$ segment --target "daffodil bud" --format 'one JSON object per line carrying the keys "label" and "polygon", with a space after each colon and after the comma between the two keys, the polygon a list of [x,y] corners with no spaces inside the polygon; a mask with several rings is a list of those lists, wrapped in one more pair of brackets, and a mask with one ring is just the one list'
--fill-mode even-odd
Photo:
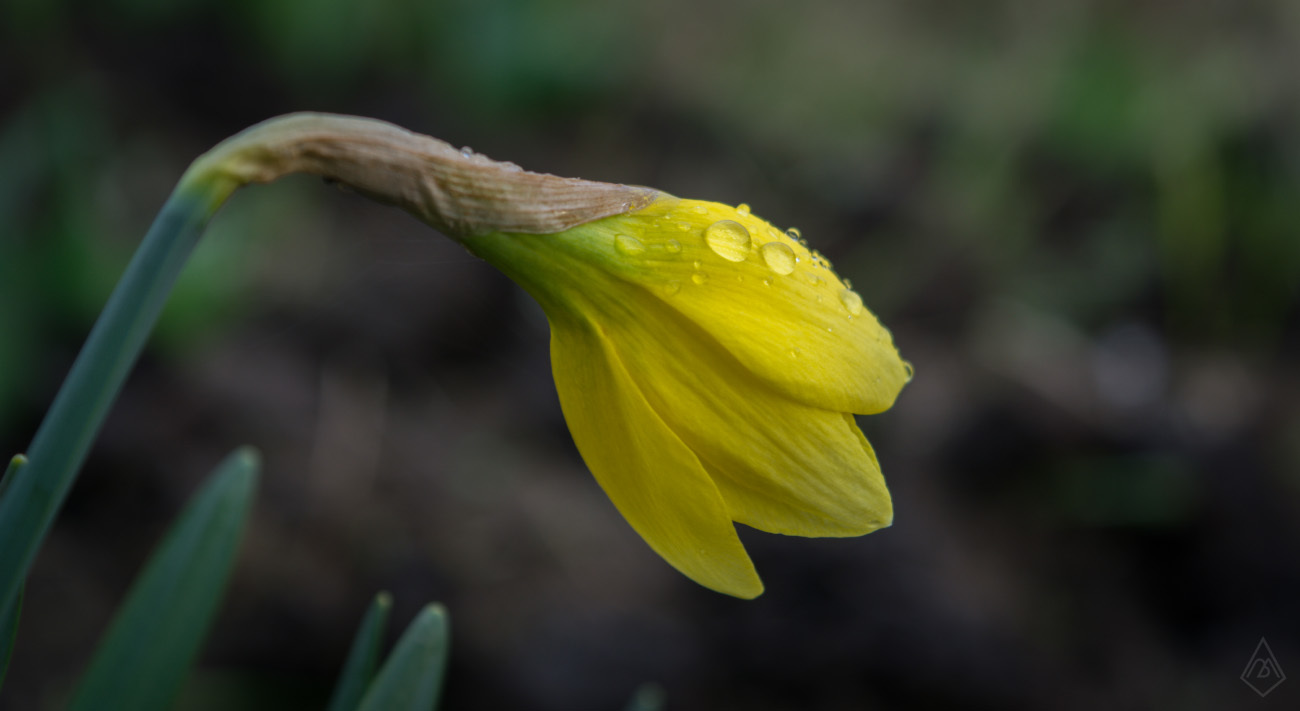
{"label": "daffodil bud", "polygon": [[527,172],[378,121],[307,113],[269,121],[232,138],[196,162],[186,179],[220,191],[298,171],[322,175],[386,203],[405,208],[502,270],[539,300],[551,323],[553,373],[567,422],[583,459],[620,512],[656,552],[688,577],[712,589],[749,599],[764,588],[734,529],[735,521],[769,532],[803,536],[854,536],[891,524],[893,507],[874,453],[852,416],[887,410],[913,373],[894,348],[890,334],[865,307],[861,298],[796,231],[784,232],[752,214],[748,207],[680,199],[652,189],[585,181]]}

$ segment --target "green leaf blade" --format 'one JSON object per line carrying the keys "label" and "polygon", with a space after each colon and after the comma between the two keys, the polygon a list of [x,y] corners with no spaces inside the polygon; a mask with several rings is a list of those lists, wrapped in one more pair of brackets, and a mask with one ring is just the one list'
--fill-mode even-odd
{"label": "green leaf blade", "polygon": [[370,606],[355,637],[327,711],[355,711],[374,678],[379,665],[383,634],[392,605],[391,598],[387,593],[379,593]]}
{"label": "green leaf blade", "polygon": [[430,711],[436,707],[444,675],[449,645],[449,626],[445,610],[441,605],[433,604],[425,607],[407,629],[366,694],[357,711]]}
{"label": "green leaf blade", "polygon": [[210,626],[233,564],[253,494],[260,465],[256,451],[243,447],[226,458],[177,519],[138,576],[95,653],[69,708],[75,710],[161,711],[170,707]]}

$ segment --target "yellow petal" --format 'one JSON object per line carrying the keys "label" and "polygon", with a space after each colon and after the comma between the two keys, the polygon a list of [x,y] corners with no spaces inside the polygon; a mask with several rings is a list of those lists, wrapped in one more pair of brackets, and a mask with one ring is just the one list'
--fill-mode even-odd
{"label": "yellow petal", "polygon": [[[741,361],[718,334],[730,326],[721,323],[709,332],[677,310],[682,296],[689,296],[688,286],[673,281],[657,289],[610,272],[616,254],[643,259],[657,250],[643,242],[619,247],[613,234],[609,254],[598,258],[601,242],[590,234],[571,234],[547,236],[495,234],[476,239],[470,246],[529,290],[545,308],[558,334],[563,314],[581,314],[598,322],[639,389],[649,398],[658,414],[699,457],[723,495],[732,518],[765,531],[810,536],[857,535],[890,524],[892,508],[875,456],[850,416],[795,398]],[[813,348],[778,343],[787,349],[784,357],[814,361],[827,356]],[[655,267],[673,261],[673,253],[684,251],[685,245],[664,242]],[[888,352],[900,373],[905,372],[891,345]]]}
{"label": "yellow petal", "polygon": [[711,336],[654,297],[632,287],[619,298],[604,299],[590,308],[601,313],[599,320],[625,367],[654,410],[700,459],[725,498],[733,519],[764,531],[803,536],[860,536],[892,522],[891,500],[874,454],[850,415],[814,407],[789,399],[752,373]]}
{"label": "yellow petal", "polygon": [[760,595],[764,588],[738,537],[723,497],[694,454],[651,409],[606,338],[592,325],[567,314],[552,314],[552,363],[561,404],[571,432],[587,466],[623,516],[658,554],[686,576],[711,589],[746,599]]}
{"label": "yellow petal", "polygon": [[898,355],[890,334],[822,259],[801,242],[749,213],[724,205],[663,196],[641,210],[588,223],[564,233],[542,237],[513,236],[551,253],[545,259],[562,261],[564,255],[646,288],[709,334],[748,369],[790,397],[827,410],[871,414],[888,409],[911,376],[910,368]]}

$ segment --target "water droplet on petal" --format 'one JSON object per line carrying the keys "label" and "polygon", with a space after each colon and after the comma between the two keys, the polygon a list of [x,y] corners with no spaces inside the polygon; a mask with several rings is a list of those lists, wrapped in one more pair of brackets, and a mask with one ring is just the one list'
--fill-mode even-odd
{"label": "water droplet on petal", "polygon": [[768,267],[775,273],[781,275],[787,275],[794,271],[795,265],[795,256],[793,250],[783,242],[769,242],[761,247],[761,254]]}
{"label": "water droplet on petal", "polygon": [[855,292],[850,289],[845,289],[840,292],[840,301],[851,316],[859,315],[863,310],[863,303],[861,297]]}
{"label": "water droplet on petal", "polygon": [[794,348],[789,350],[789,355],[792,357],[798,357],[802,351],[798,348]]}
{"label": "water droplet on petal", "polygon": [[744,203],[740,203],[736,208],[737,212],[747,217],[750,213],[750,206]]}
{"label": "water droplet on petal", "polygon": [[691,223],[683,221],[676,224],[677,229],[684,232],[691,230]]}
{"label": "water droplet on petal", "polygon": [[680,282],[676,281],[669,281],[664,287],[665,292],[670,296],[676,294],[680,291],[681,287]]}
{"label": "water droplet on petal", "polygon": [[693,268],[697,270],[701,269],[703,265],[702,261],[696,259],[693,263]]}
{"label": "water droplet on petal", "polygon": [[744,260],[750,245],[750,236],[748,230],[742,225],[732,220],[723,220],[714,223],[705,229],[705,239],[710,248],[720,256],[729,261],[739,262]]}
{"label": "water droplet on petal", "polygon": [[691,278],[693,283],[697,285],[701,285],[705,284],[708,280],[707,274],[700,272],[695,272]]}
{"label": "water droplet on petal", "polygon": [[665,250],[669,253],[674,254],[680,253],[682,249],[681,243],[675,239],[669,239],[664,245]]}
{"label": "water droplet on petal", "polygon": [[626,235],[620,234],[616,235],[615,242],[616,249],[623,254],[629,256],[638,256],[644,254],[646,247],[641,241],[633,237]]}
{"label": "water droplet on petal", "polygon": [[806,276],[808,282],[814,286],[820,284],[822,280],[821,277],[814,273],[809,272]]}
{"label": "water droplet on petal", "polygon": [[906,374],[909,381],[913,378],[914,374],[914,368],[910,362],[904,361],[903,363]]}
{"label": "water droplet on petal", "polygon": [[460,148],[460,155],[467,158],[472,157],[474,153],[471,147],[466,145]]}
{"label": "water droplet on petal", "polygon": [[794,227],[790,227],[786,232],[787,236],[793,240],[797,242],[802,239],[801,232],[798,228]]}
{"label": "water droplet on petal", "polygon": [[851,280],[845,277],[842,281],[846,289],[852,289],[853,287]]}
{"label": "water droplet on petal", "polygon": [[772,279],[768,278],[764,278],[762,282],[764,286],[766,286],[770,287],[772,283]]}
{"label": "water droplet on petal", "polygon": [[705,206],[701,205],[695,205],[691,207],[691,210],[697,214],[703,215],[707,214],[708,210]]}

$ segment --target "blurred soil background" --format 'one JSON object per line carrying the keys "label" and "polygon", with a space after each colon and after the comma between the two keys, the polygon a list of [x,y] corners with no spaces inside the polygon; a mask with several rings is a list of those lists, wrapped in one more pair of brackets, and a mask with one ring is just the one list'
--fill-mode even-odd
{"label": "blurred soil background", "polygon": [[[319,709],[371,595],[391,590],[396,628],[430,600],[448,605],[455,635],[443,709],[619,710],[642,681],[662,684],[671,709],[1211,709],[1300,707],[1300,3],[1285,0],[906,2],[531,2],[0,0],[0,454],[23,450],[132,250],[188,162],[227,135],[278,113],[313,109],[374,116],[542,172],[658,187],[681,196],[742,203],[781,227],[799,226],[889,327],[917,374],[892,411],[862,420],[895,496],[895,526],[858,540],[795,540],[741,530],[768,589],[756,602],[737,601],[698,587],[659,560],[618,516],[584,468],[564,426],[549,372],[547,326],[537,307],[503,276],[407,215],[301,177],[239,193],[212,223],[33,570],[17,649],[0,709],[43,709],[60,704],[158,534],[223,454],[246,442],[265,452],[264,480],[225,606],[178,709]],[[1262,702],[1238,677],[1263,636],[1291,678]]]}

